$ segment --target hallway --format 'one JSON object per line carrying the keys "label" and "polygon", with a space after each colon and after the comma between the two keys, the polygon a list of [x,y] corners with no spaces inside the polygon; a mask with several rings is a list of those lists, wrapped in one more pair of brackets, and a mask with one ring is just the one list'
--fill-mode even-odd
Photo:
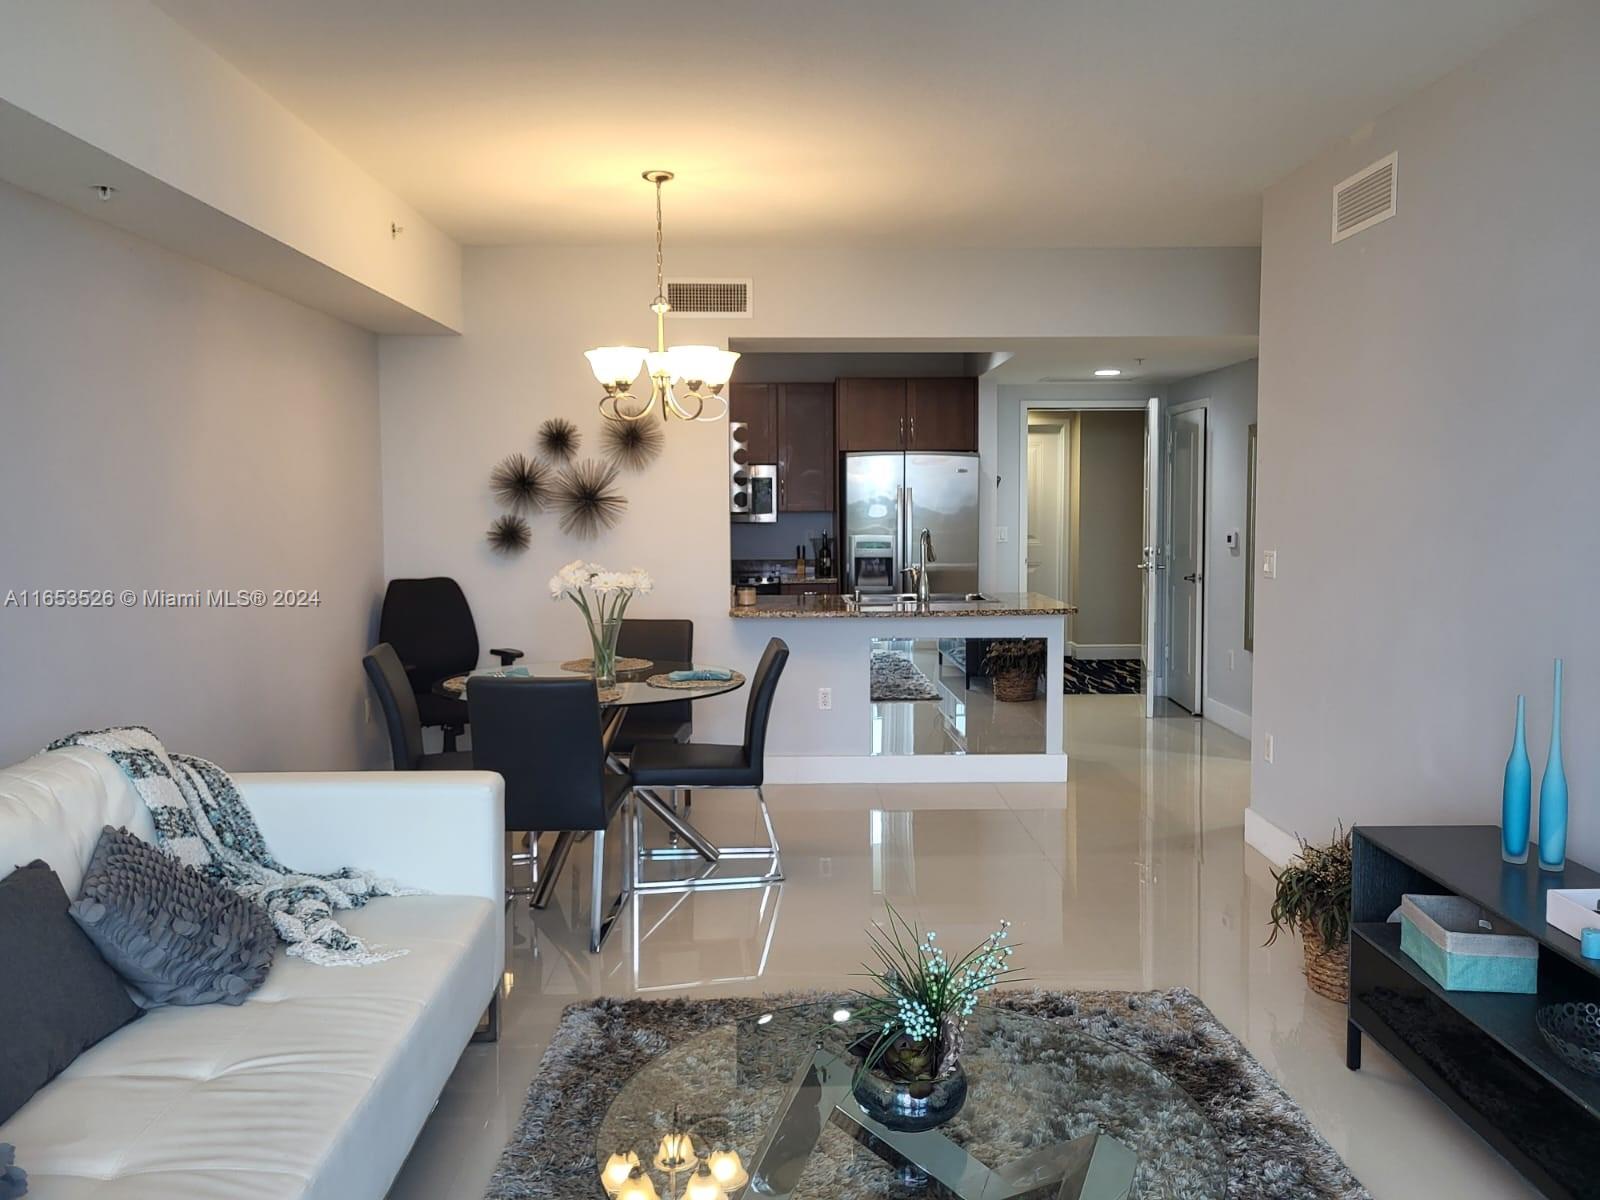
{"label": "hallway", "polygon": [[[1138,697],[1068,697],[1065,716],[1071,780],[1062,785],[774,786],[767,791],[783,841],[787,883],[764,890],[652,897],[620,924],[599,956],[590,956],[579,933],[587,880],[574,871],[536,927],[525,904],[517,905],[501,1042],[470,1046],[392,1193],[393,1198],[477,1197],[522,1108],[525,1090],[565,1004],[593,995],[727,995],[854,986],[866,944],[861,930],[890,902],[955,944],[978,939],[1002,916],[1013,920],[1018,962],[1033,987],[1191,988],[1284,1085],[1378,1200],[1405,1200],[1430,1195],[1457,1200],[1520,1200],[1535,1193],[1451,1114],[1373,1046],[1360,1074],[1344,1070],[1344,1011],[1305,990],[1295,943],[1262,948],[1272,886],[1267,862],[1243,844],[1242,821],[1249,794],[1249,746],[1217,726],[1183,716],[1144,720]],[[753,820],[746,797],[729,792],[696,799],[695,815],[714,835],[741,836]]]}

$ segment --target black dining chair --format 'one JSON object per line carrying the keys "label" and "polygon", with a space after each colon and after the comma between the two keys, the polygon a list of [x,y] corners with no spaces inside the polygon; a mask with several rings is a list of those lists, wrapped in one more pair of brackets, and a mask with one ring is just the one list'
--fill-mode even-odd
{"label": "black dining chair", "polygon": [[505,824],[508,832],[556,832],[557,838],[534,895],[534,908],[546,908],[557,877],[580,834],[590,833],[593,846],[593,875],[590,910],[590,950],[597,953],[631,891],[632,865],[628,857],[625,821],[622,889],[608,912],[604,903],[605,834],[629,797],[631,777],[607,770],[599,701],[591,678],[545,679],[475,676],[468,681],[467,695],[475,768],[499,773],[505,781]]}
{"label": "black dining chair", "polygon": [[[773,637],[766,647],[753,678],[747,702],[743,743],[736,745],[658,741],[641,742],[633,751],[628,767],[635,790],[736,789],[754,790],[769,843],[767,847],[742,847],[722,848],[719,857],[730,858],[771,857],[771,868],[766,874],[737,882],[764,883],[783,879],[779,846],[763,791],[765,747],[774,697],[790,652],[785,641]],[[663,881],[647,884],[635,880],[638,890],[680,890],[683,881]],[[641,844],[637,849],[641,858],[682,856],[677,850],[647,852]],[[708,880],[725,886],[733,880]]]}
{"label": "black dining chair", "polygon": [[415,697],[400,658],[388,643],[379,643],[363,657],[364,669],[377,694],[384,716],[395,770],[468,770],[474,767],[472,752],[452,750],[430,755],[423,752],[422,726]]}
{"label": "black dining chair", "polygon": [[[380,614],[379,640],[391,645],[400,659],[414,695],[421,725],[442,727],[445,750],[453,750],[457,736],[468,722],[466,701],[433,693],[439,681],[477,668],[480,644],[470,607],[457,581],[447,577],[393,579],[388,584]],[[490,651],[504,667],[513,664],[524,652],[511,648],[495,648]]]}
{"label": "black dining chair", "polygon": [[[624,620],[618,634],[617,655],[668,663],[693,663],[693,622],[686,619],[628,619]],[[639,706],[628,713],[610,744],[612,754],[628,756],[639,743],[654,740],[688,742],[692,735],[692,701],[685,699]]]}

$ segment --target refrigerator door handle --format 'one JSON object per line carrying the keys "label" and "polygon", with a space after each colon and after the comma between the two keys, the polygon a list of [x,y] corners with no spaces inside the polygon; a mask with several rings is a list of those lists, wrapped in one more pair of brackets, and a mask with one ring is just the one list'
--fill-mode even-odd
{"label": "refrigerator door handle", "polygon": [[913,520],[914,492],[912,487],[908,485],[904,489],[904,501],[902,506],[904,531],[903,552],[905,560],[905,564],[908,568],[915,565],[913,546]]}
{"label": "refrigerator door handle", "polygon": [[904,533],[908,492],[902,484],[896,488],[896,528],[894,540],[893,579],[890,586],[892,591],[904,592],[904,578],[903,571],[906,565]]}

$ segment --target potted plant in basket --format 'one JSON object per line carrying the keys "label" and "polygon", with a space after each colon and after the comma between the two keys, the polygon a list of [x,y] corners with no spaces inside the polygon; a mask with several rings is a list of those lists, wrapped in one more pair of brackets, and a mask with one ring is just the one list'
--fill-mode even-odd
{"label": "potted plant in basket", "polygon": [[1348,1000],[1352,849],[1351,834],[1341,828],[1331,844],[1314,846],[1300,838],[1300,851],[1282,871],[1273,873],[1276,890],[1271,912],[1272,930],[1266,944],[1272,945],[1284,929],[1292,929],[1300,934],[1304,956],[1304,971],[1311,990],[1328,999],[1343,1002]]}
{"label": "potted plant in basket", "polygon": [[992,641],[986,651],[982,666],[994,677],[994,696],[998,701],[1011,702],[1033,701],[1037,695],[1036,681],[1044,672],[1046,661],[1046,645],[1043,639],[1009,639]]}
{"label": "potted plant in basket", "polygon": [[911,1132],[934,1128],[956,1116],[966,1099],[967,1083],[960,1059],[963,1029],[980,997],[1013,972],[1007,920],[973,949],[952,960],[938,944],[935,931],[924,934],[889,905],[887,922],[875,924],[867,933],[879,965],[866,970],[880,991],[860,993],[863,1002],[857,1013],[873,1030],[851,1047],[858,1060],[852,1091],[865,1112],[892,1130]]}
{"label": "potted plant in basket", "polygon": [[592,670],[598,687],[602,689],[614,686],[616,681],[616,645],[625,612],[635,594],[648,593],[654,588],[652,578],[640,568],[628,572],[612,571],[598,564],[575,560],[563,567],[548,581],[551,599],[570,598],[584,615],[592,645]]}

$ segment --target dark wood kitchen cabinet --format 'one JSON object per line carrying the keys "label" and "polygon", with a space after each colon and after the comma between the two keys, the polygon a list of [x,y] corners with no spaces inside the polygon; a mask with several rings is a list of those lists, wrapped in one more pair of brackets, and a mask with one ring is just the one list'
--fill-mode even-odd
{"label": "dark wood kitchen cabinet", "polygon": [[779,511],[824,512],[833,510],[836,486],[835,389],[831,383],[802,383],[777,385],[777,431],[779,494]]}
{"label": "dark wood kitchen cabinet", "polygon": [[778,462],[778,385],[734,383],[729,387],[729,420],[746,425],[747,464],[773,464]]}
{"label": "dark wood kitchen cabinet", "polygon": [[840,452],[900,450],[906,448],[906,379],[841,379],[837,381],[838,447]]}
{"label": "dark wood kitchen cabinet", "polygon": [[975,378],[939,378],[913,379],[907,381],[907,449],[921,451],[976,451],[978,447],[977,392]]}
{"label": "dark wood kitchen cabinet", "polygon": [[976,379],[967,376],[917,379],[842,379],[838,381],[838,439],[840,451],[907,451],[974,452],[978,449]]}

